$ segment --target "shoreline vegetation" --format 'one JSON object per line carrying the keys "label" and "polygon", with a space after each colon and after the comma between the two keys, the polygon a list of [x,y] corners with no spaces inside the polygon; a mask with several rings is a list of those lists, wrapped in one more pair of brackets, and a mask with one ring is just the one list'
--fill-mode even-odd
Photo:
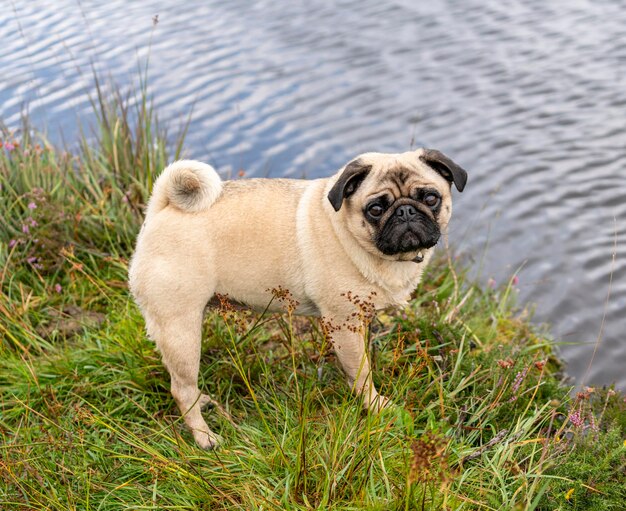
{"label": "shoreline vegetation", "polygon": [[144,79],[134,94],[104,93],[97,79],[93,104],[98,126],[92,138],[83,134],[75,152],[57,150],[25,122],[16,132],[0,127],[0,395],[0,508],[4,510],[207,509],[278,510],[287,509],[380,510],[469,509],[508,510],[622,510],[626,499],[626,403],[624,395],[611,388],[586,388],[572,397],[547,333],[530,324],[528,310],[515,305],[514,277],[502,288],[483,287],[468,281],[463,263],[440,251],[407,309],[380,314],[370,326],[375,382],[397,406],[379,415],[365,413],[344,381],[318,323],[289,315],[261,315],[220,307],[206,317],[200,385],[225,407],[207,413],[210,427],[227,439],[222,449],[202,452],[184,426],[169,392],[169,379],[126,288],[127,264],[142,217],[142,209],[155,176],[170,161],[181,157],[187,123],[172,145],[158,124]]}

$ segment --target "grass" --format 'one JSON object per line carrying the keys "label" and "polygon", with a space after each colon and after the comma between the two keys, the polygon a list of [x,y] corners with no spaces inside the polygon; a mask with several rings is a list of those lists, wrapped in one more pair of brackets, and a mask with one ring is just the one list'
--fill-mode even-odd
{"label": "grass", "polygon": [[143,82],[136,93],[104,95],[96,82],[98,129],[92,138],[83,136],[75,154],[55,149],[25,123],[16,133],[2,127],[0,157],[0,214],[4,220],[0,236],[0,509],[12,510],[201,509],[272,510],[276,509],[391,510],[455,509],[526,510],[622,510],[626,499],[626,403],[623,395],[611,389],[587,389],[574,397],[561,381],[561,366],[548,335],[530,325],[527,311],[515,306],[513,280],[500,290],[485,289],[467,281],[462,262],[441,258],[431,266],[407,309],[380,314],[371,326],[375,383],[397,406],[379,415],[365,413],[344,381],[318,323],[288,315],[260,315],[223,309],[209,313],[206,323],[200,386],[222,403],[229,413],[208,412],[209,426],[227,439],[218,451],[200,451],[183,425],[168,389],[168,376],[152,343],[145,337],[142,319],[125,286],[127,265],[151,183],[166,163],[182,154],[184,132],[172,146],[158,124]]}

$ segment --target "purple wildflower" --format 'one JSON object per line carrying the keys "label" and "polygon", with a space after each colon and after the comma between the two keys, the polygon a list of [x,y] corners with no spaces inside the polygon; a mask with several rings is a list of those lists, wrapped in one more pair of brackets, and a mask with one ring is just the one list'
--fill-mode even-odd
{"label": "purple wildflower", "polygon": [[62,291],[62,287],[59,283],[55,284],[54,289],[57,293],[61,293]]}
{"label": "purple wildflower", "polygon": [[519,371],[516,375],[513,385],[512,390],[513,395],[510,400],[511,402],[517,400],[517,391],[518,391],[528,372],[528,366],[521,371]]}
{"label": "purple wildflower", "polygon": [[30,265],[31,264],[35,263],[37,261],[37,257],[33,256],[29,257],[28,256],[27,261]]}
{"label": "purple wildflower", "polygon": [[30,232],[28,225],[24,224],[22,226],[22,232],[26,234],[29,234]]}
{"label": "purple wildflower", "polygon": [[38,225],[37,221],[32,218],[30,218],[30,227],[36,227]]}
{"label": "purple wildflower", "polygon": [[15,145],[12,143],[7,141],[4,145],[5,149],[9,151],[9,152],[14,150],[15,149]]}
{"label": "purple wildflower", "polygon": [[38,208],[37,207],[36,203],[31,201],[28,205],[28,209],[32,209],[31,210]]}
{"label": "purple wildflower", "polygon": [[15,239],[11,239],[9,242],[8,246],[9,248],[13,248],[17,243],[17,240]]}
{"label": "purple wildflower", "polygon": [[570,412],[568,416],[568,417],[570,421],[575,427],[579,428],[583,426],[584,424],[584,420],[581,415],[580,410],[575,410]]}

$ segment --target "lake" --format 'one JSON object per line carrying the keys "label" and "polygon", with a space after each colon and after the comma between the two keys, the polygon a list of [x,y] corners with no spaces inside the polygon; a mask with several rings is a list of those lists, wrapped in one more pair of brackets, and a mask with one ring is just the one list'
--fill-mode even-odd
{"label": "lake", "polygon": [[468,170],[470,178],[465,193],[457,194],[449,240],[457,253],[464,254],[484,284],[500,285],[517,274],[520,303],[536,303],[535,321],[548,323],[572,374],[582,381],[598,338],[600,343],[585,384],[626,383],[626,4],[617,1],[523,2],[481,0],[289,2],[281,1],[157,1],[13,0],[0,11],[0,119],[14,127],[26,106],[34,126],[45,127],[52,142],[72,144],[78,136],[77,124],[93,120],[87,93],[94,93],[90,64],[122,85],[137,81],[139,63],[150,59],[150,85],[161,121],[176,131],[193,108],[186,156],[211,163],[226,177],[244,169],[247,176],[319,177],[328,175],[363,151],[404,151],[421,145],[440,149]]}

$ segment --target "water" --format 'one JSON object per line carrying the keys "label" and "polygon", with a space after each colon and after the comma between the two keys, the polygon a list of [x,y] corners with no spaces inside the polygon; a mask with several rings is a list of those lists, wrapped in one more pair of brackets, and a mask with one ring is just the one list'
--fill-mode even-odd
{"label": "water", "polygon": [[[137,65],[150,53],[151,84],[161,119],[175,128],[194,106],[187,156],[208,161],[226,175],[245,169],[247,175],[326,177],[362,150],[402,151],[421,144],[440,149],[468,169],[471,178],[465,192],[457,196],[450,238],[457,249],[474,256],[482,277],[502,283],[518,270],[521,301],[537,303],[535,320],[549,322],[572,374],[582,378],[599,334],[604,334],[587,382],[601,385],[615,381],[626,389],[626,179],[626,5],[621,1],[515,2],[498,0],[360,1],[327,2],[251,1],[178,1],[164,7],[158,1],[13,0],[0,11],[0,118],[15,126],[25,104],[36,126],[46,126],[52,141],[75,141],[77,120],[87,122],[92,118],[86,91],[93,91],[90,63],[123,84],[137,77]],[[612,276],[611,299],[604,305]],[[153,31],[153,15],[160,17]]]}

